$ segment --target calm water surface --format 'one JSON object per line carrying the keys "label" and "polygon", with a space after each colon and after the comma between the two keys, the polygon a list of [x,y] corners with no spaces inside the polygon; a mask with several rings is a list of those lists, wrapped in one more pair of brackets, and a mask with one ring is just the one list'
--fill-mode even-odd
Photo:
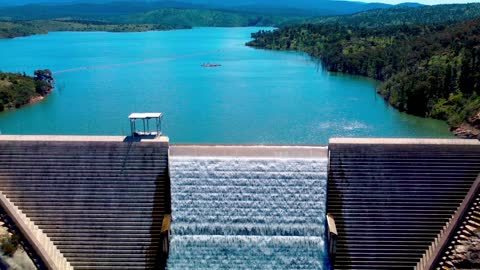
{"label": "calm water surface", "polygon": [[[229,143],[324,144],[332,137],[451,137],[447,125],[439,121],[419,118],[400,113],[385,103],[375,92],[375,82],[367,79],[325,72],[305,54],[259,50],[243,46],[259,28],[197,28],[192,30],[137,33],[76,33],[66,32],[0,41],[0,70],[33,73],[34,69],[49,68],[56,73],[57,88],[45,101],[14,111],[0,113],[0,131],[4,134],[73,134],[96,135],[126,135],[129,129],[127,117],[131,112],[161,111],[165,113],[163,129],[174,143]],[[218,68],[202,68],[201,64],[207,62],[223,64]]]}

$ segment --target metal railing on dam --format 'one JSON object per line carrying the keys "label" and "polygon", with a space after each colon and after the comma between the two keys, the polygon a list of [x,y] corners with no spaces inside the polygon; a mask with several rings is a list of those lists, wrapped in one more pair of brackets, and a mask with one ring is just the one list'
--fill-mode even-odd
{"label": "metal railing on dam", "polygon": [[36,136],[0,136],[0,189],[54,244],[74,269],[158,269],[166,260],[164,253],[165,244],[161,237],[165,234],[164,216],[170,214],[170,188],[167,165],[168,159],[168,139],[162,137],[154,140],[144,141],[127,140],[123,137]]}
{"label": "metal railing on dam", "polygon": [[377,269],[381,270],[396,269],[413,269],[427,249],[450,219],[462,202],[480,172],[480,142],[473,140],[428,140],[406,139],[331,139],[329,146],[329,174],[327,212],[335,218],[338,237],[334,269]]}

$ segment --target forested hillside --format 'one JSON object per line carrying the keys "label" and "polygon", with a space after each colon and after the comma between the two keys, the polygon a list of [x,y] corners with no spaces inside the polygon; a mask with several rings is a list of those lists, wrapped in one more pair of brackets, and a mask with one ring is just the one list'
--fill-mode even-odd
{"label": "forested hillside", "polygon": [[284,0],[238,1],[208,0],[184,0],[180,1],[160,0],[149,1],[135,0],[80,0],[76,1],[66,0],[25,1],[12,1],[10,5],[0,6],[0,38],[8,38],[46,33],[54,31],[93,31],[134,32],[154,30],[162,30],[198,27],[234,27],[257,26],[280,26],[303,22],[315,16],[321,16],[347,14],[368,10],[393,7],[387,4],[354,2],[331,0],[326,1],[308,0],[293,1]]}
{"label": "forested hillside", "polygon": [[287,22],[292,22],[292,23],[301,21],[300,17],[267,16],[240,12],[232,12],[208,10],[166,8],[139,14],[137,14],[116,18],[117,22],[123,23],[144,24],[155,24],[164,26],[177,27],[234,27],[257,26],[273,26],[283,24]]}
{"label": "forested hillside", "polygon": [[258,26],[271,26],[290,22],[298,22],[299,20],[292,17],[287,18],[270,16],[262,16],[216,11],[183,9],[179,10],[175,9],[162,9],[139,15],[117,17],[114,22],[110,21],[105,21],[65,18],[46,20],[6,21],[0,21],[0,38],[11,38],[58,31],[95,31],[118,32],[139,32],[157,30],[188,29],[194,27],[235,27]]}
{"label": "forested hillside", "polygon": [[17,21],[13,22],[7,21],[0,21],[0,38],[11,38],[27,36],[38,34],[45,34],[49,32],[60,31],[95,31],[118,32],[139,32],[157,30],[166,30],[182,28],[187,28],[187,26],[175,25],[177,26],[166,26],[154,24],[140,24],[114,23],[116,24],[93,21],[75,20],[69,19],[65,19],[61,20],[46,20],[24,21]]}
{"label": "forested hillside", "polygon": [[360,27],[369,27],[369,28],[408,24],[447,24],[460,22],[480,17],[480,4],[476,3],[470,4],[456,4],[444,5],[426,6],[415,8],[404,6],[395,7],[387,9],[377,9],[346,16],[340,16],[324,17],[308,20],[307,23],[318,24],[337,24]]}
{"label": "forested hillside", "polygon": [[[261,32],[253,35],[254,40],[248,44],[255,47],[279,50],[294,50],[306,52],[319,59],[328,71],[341,72],[371,77],[383,81],[378,91],[388,102],[397,108],[408,113],[425,117],[431,117],[446,120],[460,136],[477,136],[480,125],[480,18],[465,22],[453,24],[449,22],[430,24],[407,23],[399,25],[380,27],[362,27],[345,24],[308,24],[288,27],[272,32]],[[428,18],[428,13],[419,14]]]}
{"label": "forested hillside", "polygon": [[[95,16],[98,20],[99,16],[124,15],[129,14],[147,12],[163,8],[202,9],[206,10],[237,11],[267,15],[279,15],[322,16],[350,14],[373,9],[393,7],[391,5],[379,3],[369,3],[334,0],[299,0],[295,1],[287,0],[203,0],[129,0],[45,0],[41,1],[35,0],[20,1],[16,0],[7,0],[12,4],[2,8],[0,3],[0,17],[7,16],[13,19],[49,19],[67,16],[80,16],[84,18],[87,16]],[[12,5],[14,1],[17,5]]]}
{"label": "forested hillside", "polygon": [[187,29],[194,27],[235,27],[258,26],[274,26],[301,22],[305,18],[290,16],[266,16],[262,15],[238,12],[206,10],[200,9],[187,9],[163,8],[156,10],[137,14],[98,18],[90,16],[82,17],[64,17],[53,19],[19,20],[0,20],[0,38],[9,38],[39,34],[57,31],[96,31],[119,32],[138,32],[156,30]]}

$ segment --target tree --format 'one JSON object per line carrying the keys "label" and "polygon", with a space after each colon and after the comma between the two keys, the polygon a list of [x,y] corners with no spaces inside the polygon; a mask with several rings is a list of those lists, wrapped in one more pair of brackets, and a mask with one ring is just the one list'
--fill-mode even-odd
{"label": "tree", "polygon": [[44,69],[46,70],[36,70],[34,73],[34,79],[37,81],[42,81],[51,84],[54,82],[53,74],[52,73],[49,69]]}
{"label": "tree", "polygon": [[5,255],[9,256],[13,256],[14,254],[17,250],[19,246],[20,240],[20,238],[16,235],[7,235],[3,237],[1,241],[1,248]]}
{"label": "tree", "polygon": [[52,72],[48,69],[44,69],[46,70],[37,70],[34,72],[35,86],[36,92],[41,95],[46,95],[50,93],[53,88],[53,84],[54,80]]}

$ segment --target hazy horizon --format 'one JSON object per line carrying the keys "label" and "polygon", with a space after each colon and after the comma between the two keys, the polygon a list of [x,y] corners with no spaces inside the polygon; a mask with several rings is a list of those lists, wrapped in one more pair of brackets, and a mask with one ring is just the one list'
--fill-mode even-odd
{"label": "hazy horizon", "polygon": [[[367,3],[381,3],[390,4],[394,5],[404,3],[417,3],[429,5],[444,4],[450,4],[473,3],[480,3],[480,0],[317,0],[319,4],[323,2],[338,1],[362,2]],[[37,3],[62,3],[95,2],[102,3],[109,2],[124,1],[128,0],[0,0],[0,5],[17,5]],[[175,2],[198,3],[208,4],[211,1],[207,0],[170,0]],[[263,4],[270,1],[259,0],[255,1],[246,1],[250,4],[254,3]],[[169,0],[143,0],[149,2],[156,2],[167,1]],[[225,3],[234,4],[236,1],[224,1]],[[238,1],[238,4],[244,4],[245,1]]]}
{"label": "hazy horizon", "polygon": [[392,0],[346,0],[349,1],[355,2],[376,3],[395,4],[399,4],[408,2],[412,2],[417,3],[429,5],[446,4],[454,4],[475,3],[480,3],[480,0],[418,0],[412,1]]}

